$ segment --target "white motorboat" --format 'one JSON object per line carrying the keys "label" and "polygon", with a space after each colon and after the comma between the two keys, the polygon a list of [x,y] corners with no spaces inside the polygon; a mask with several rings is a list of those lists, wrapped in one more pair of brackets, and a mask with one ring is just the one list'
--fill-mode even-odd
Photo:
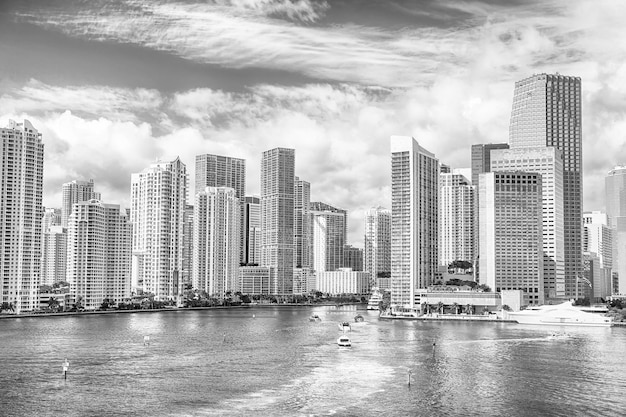
{"label": "white motorboat", "polygon": [[524,310],[517,312],[509,312],[507,316],[521,324],[556,325],[609,327],[614,323],[612,318],[597,314],[586,312],[581,308],[573,306],[570,301],[555,305],[531,306]]}
{"label": "white motorboat", "polygon": [[350,339],[346,336],[341,336],[341,337],[337,339],[337,342],[338,346],[343,347],[351,347],[351,343]]}

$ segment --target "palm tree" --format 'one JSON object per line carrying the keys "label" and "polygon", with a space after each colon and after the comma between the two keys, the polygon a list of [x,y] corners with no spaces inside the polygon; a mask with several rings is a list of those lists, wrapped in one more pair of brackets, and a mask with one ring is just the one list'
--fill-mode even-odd
{"label": "palm tree", "polygon": [[443,302],[440,301],[438,304],[438,312],[441,314],[445,313],[444,312],[444,306]]}
{"label": "palm tree", "polygon": [[456,303],[453,303],[453,307],[455,314],[457,314],[458,315],[460,307],[458,303],[454,302]]}

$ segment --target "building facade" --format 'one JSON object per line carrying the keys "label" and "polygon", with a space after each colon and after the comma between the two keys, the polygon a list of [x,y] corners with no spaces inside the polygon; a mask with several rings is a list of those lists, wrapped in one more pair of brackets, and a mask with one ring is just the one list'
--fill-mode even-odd
{"label": "building facade", "polygon": [[228,291],[233,293],[239,291],[240,241],[240,201],[234,189],[229,187],[206,187],[204,192],[196,192],[194,207],[193,262],[193,285],[196,289],[205,291],[212,296],[224,299]]}
{"label": "building facade", "polygon": [[293,293],[294,241],[295,187],[295,149],[276,148],[263,152],[261,164],[261,266],[274,267],[275,271],[274,279],[271,284],[271,293],[275,295],[289,295]]}
{"label": "building facade", "polygon": [[613,233],[613,265],[612,288],[613,294],[626,295],[626,166],[617,166],[610,170],[605,178],[606,208],[606,213],[608,217],[608,221]]}
{"label": "building facade", "polygon": [[60,226],[50,226],[42,234],[41,278],[40,285],[46,285],[51,286],[57,282],[62,282],[66,281],[67,249],[67,229],[59,225]]}
{"label": "building facade", "polygon": [[542,208],[544,287],[545,299],[565,299],[565,251],[563,187],[563,164],[560,151],[553,147],[539,147],[537,148],[518,148],[494,151],[491,156],[491,171],[521,171],[539,173],[542,178]]}
{"label": "building facade", "polygon": [[365,212],[364,227],[364,271],[369,271],[373,280],[378,277],[389,277],[391,273],[391,211],[379,206],[368,210]]}
{"label": "building facade", "polygon": [[438,190],[439,162],[434,155],[420,146],[414,138],[403,136],[391,136],[392,233],[391,242],[391,305],[415,307],[416,289],[424,288],[432,284],[437,271],[438,261]]}
{"label": "building facade", "polygon": [[370,291],[370,273],[363,271],[353,271],[349,268],[340,268],[334,271],[316,272],[316,281],[315,290],[332,295],[355,294],[362,296],[369,295]]}
{"label": "building facade", "polygon": [[94,200],[101,200],[101,194],[94,191],[94,182],[91,178],[89,181],[76,180],[62,184],[62,197],[61,220],[61,225],[66,228],[68,227],[68,220],[73,210],[73,204],[85,201]]}
{"label": "building facade", "polygon": [[[592,277],[597,281],[593,282],[593,295],[596,300],[601,299],[605,299],[613,293],[612,281],[613,261],[613,234],[614,230],[610,228],[607,214],[599,211],[584,212],[583,217],[584,230],[583,233],[583,249],[586,261],[593,256],[597,256],[597,266],[600,272]],[[589,270],[586,266],[585,273]]]}
{"label": "building facade", "polygon": [[439,265],[447,265],[457,260],[467,261],[473,264],[475,256],[474,251],[474,202],[475,190],[469,180],[462,174],[452,173],[440,173],[439,178]]}
{"label": "building facade", "polygon": [[347,212],[324,203],[318,202],[313,202],[310,207],[312,248],[312,265],[314,270],[318,272],[325,271],[334,271],[343,266],[344,256],[344,249],[347,233]]}
{"label": "building facade", "polygon": [[122,302],[131,296],[131,245],[132,227],[127,216],[120,213],[119,205],[102,203],[98,200],[90,200],[73,204],[73,210],[68,220],[67,259],[67,280],[70,285],[70,291],[75,298],[77,304],[81,304],[87,310],[97,310],[105,299],[109,299],[112,304]]}
{"label": "building facade", "polygon": [[584,284],[580,283],[578,277],[582,276],[583,261],[582,254],[582,121],[581,78],[556,74],[537,74],[515,83],[509,136],[510,148],[554,147],[561,151],[563,159],[564,243],[565,297],[569,298],[584,290]]}
{"label": "building facade", "polygon": [[43,208],[42,203],[44,146],[41,135],[27,119],[21,124],[9,119],[8,126],[0,129],[0,296],[0,302],[13,303],[15,312],[32,311],[38,307],[38,288],[40,284],[41,248]]}
{"label": "building facade", "polygon": [[246,196],[243,201],[243,219],[242,226],[244,230],[243,250],[244,258],[241,265],[248,265],[252,266],[259,265],[261,261],[261,209],[260,200],[258,197],[250,196]]}
{"label": "building facade", "polygon": [[310,202],[310,183],[295,176],[295,204],[294,225],[295,235],[294,239],[295,245],[295,263],[294,267],[299,268],[311,268],[311,254],[312,250],[311,229]]}
{"label": "building facade", "polygon": [[185,165],[177,158],[171,161],[157,161],[140,173],[131,174],[131,219],[133,226],[133,244],[132,265],[133,289],[153,294],[158,301],[175,301],[182,304],[183,284],[182,276],[184,215],[187,204],[188,177]]}
{"label": "building facade", "polygon": [[545,304],[543,269],[542,193],[541,174],[517,171],[484,173],[479,176],[480,227],[480,256],[481,282],[497,292],[505,290],[523,290],[525,304]]}
{"label": "building facade", "polygon": [[239,269],[239,287],[242,294],[259,295],[271,295],[271,283],[275,280],[274,276],[275,270],[273,267],[257,266],[241,266]]}
{"label": "building facade", "polygon": [[342,267],[346,268],[350,268],[354,271],[363,271],[363,249],[359,248],[349,245],[344,245],[344,257]]}

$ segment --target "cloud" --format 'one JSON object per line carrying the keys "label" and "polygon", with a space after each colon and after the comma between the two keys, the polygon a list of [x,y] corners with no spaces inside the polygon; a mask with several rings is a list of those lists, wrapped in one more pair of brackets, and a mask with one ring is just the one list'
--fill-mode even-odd
{"label": "cloud", "polygon": [[292,20],[307,22],[314,22],[323,17],[325,12],[329,7],[328,3],[324,1],[319,2],[306,0],[214,0],[215,5],[231,6],[243,11],[253,11],[262,15],[271,16],[284,16]]}

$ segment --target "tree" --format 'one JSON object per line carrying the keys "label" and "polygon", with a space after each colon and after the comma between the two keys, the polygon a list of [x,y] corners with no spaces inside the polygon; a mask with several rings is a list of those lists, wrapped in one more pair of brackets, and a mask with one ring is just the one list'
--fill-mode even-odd
{"label": "tree", "polygon": [[76,301],[73,308],[77,311],[83,311],[84,309],[83,301],[83,297],[79,295],[76,299]]}
{"label": "tree", "polygon": [[477,286],[478,291],[479,290],[482,290],[484,292],[491,292],[491,288],[487,285],[485,284],[481,284]]}
{"label": "tree", "polygon": [[53,287],[48,285],[42,284],[44,285],[40,285],[39,290],[40,293],[48,293],[52,292]]}
{"label": "tree", "polygon": [[512,308],[510,306],[506,305],[502,305],[502,310],[507,311],[512,311]]}
{"label": "tree", "polygon": [[14,307],[12,303],[6,302],[2,302],[0,305],[0,312],[5,311],[10,311],[14,312]]}
{"label": "tree", "polygon": [[53,312],[58,312],[58,311],[60,304],[55,297],[50,297],[48,300],[48,309]]}
{"label": "tree", "polygon": [[460,306],[459,304],[455,302],[453,305],[453,310],[454,308],[455,314],[459,315],[457,314],[459,314]]}
{"label": "tree", "polygon": [[100,308],[100,310],[104,310],[104,311],[108,310],[111,306],[110,300],[108,298],[104,298],[102,302]]}
{"label": "tree", "polygon": [[444,307],[445,309],[444,303],[440,301],[438,304],[437,309],[440,314],[443,314],[444,312]]}

